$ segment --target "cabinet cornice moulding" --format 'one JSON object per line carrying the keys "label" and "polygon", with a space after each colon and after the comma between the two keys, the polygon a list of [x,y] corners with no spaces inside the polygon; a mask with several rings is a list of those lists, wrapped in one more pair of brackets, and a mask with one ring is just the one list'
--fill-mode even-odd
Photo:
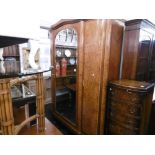
{"label": "cabinet cornice moulding", "polygon": [[77,23],[77,22],[81,21],[94,20],[92,19],[62,19],[55,24],[51,26],[50,31],[54,30],[64,25],[69,24]]}

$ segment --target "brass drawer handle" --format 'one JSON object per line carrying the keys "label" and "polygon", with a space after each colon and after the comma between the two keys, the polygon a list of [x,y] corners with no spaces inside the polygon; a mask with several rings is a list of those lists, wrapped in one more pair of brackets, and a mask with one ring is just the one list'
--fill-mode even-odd
{"label": "brass drawer handle", "polygon": [[125,90],[130,94],[132,94],[132,91],[129,89]]}
{"label": "brass drawer handle", "polygon": [[129,110],[131,114],[134,114],[136,111],[136,109],[132,107],[133,108],[129,108],[131,109]]}
{"label": "brass drawer handle", "polygon": [[111,88],[109,88],[110,94],[113,95],[114,95],[113,89]]}

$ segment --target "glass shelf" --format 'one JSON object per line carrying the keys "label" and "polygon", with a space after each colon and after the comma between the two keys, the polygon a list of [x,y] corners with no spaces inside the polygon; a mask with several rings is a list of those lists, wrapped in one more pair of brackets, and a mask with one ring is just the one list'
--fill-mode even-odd
{"label": "glass shelf", "polygon": [[43,73],[47,72],[52,71],[52,68],[45,70],[34,70],[28,71],[24,73],[19,73],[21,72],[15,73],[2,73],[0,69],[0,79],[6,78],[10,78],[19,77],[28,76],[36,74]]}
{"label": "glass shelf", "polygon": [[76,77],[76,75],[67,75],[65,76],[56,76],[56,78],[67,78],[72,77]]}
{"label": "glass shelf", "polygon": [[66,48],[71,49],[75,49],[76,51],[77,47],[78,46],[74,46],[62,45],[56,45],[56,48],[61,48],[68,49]]}
{"label": "glass shelf", "polygon": [[35,104],[36,98],[36,94],[34,93],[30,90],[23,84],[19,85],[15,85],[11,87],[11,94],[13,105],[16,107],[24,106],[26,104],[31,101],[32,103],[32,100]]}
{"label": "glass shelf", "polygon": [[55,57],[57,58],[61,58],[59,59],[64,58],[76,58],[76,56],[68,56],[70,57],[64,56],[59,56],[61,57],[57,56]]}
{"label": "glass shelf", "polygon": [[24,84],[20,85],[16,85],[11,88],[11,93],[12,99],[27,98],[28,97],[35,96],[35,93],[34,93],[27,88]]}

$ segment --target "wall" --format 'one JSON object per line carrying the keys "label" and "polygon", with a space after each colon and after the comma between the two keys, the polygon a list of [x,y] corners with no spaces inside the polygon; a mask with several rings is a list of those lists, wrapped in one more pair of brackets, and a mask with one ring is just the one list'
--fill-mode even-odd
{"label": "wall", "polygon": [[37,39],[39,38],[38,34],[39,30],[40,20],[39,22],[38,10],[36,6],[38,6],[32,1],[26,0],[22,1],[18,0],[9,1],[11,0],[6,0],[1,3],[0,14],[0,35],[3,36],[11,36],[25,38],[30,38]]}

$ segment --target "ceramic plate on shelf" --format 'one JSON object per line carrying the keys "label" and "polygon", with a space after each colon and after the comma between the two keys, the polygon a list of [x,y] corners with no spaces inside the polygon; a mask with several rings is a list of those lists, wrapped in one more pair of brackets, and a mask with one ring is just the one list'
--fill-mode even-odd
{"label": "ceramic plate on shelf", "polygon": [[63,56],[62,55],[61,51],[57,50],[56,53],[57,56],[59,57]]}
{"label": "ceramic plate on shelf", "polygon": [[68,57],[72,56],[71,55],[71,51],[67,49],[65,51],[65,55]]}
{"label": "ceramic plate on shelf", "polygon": [[75,62],[75,58],[70,58],[69,61],[70,64],[73,65],[74,65],[76,61]]}

